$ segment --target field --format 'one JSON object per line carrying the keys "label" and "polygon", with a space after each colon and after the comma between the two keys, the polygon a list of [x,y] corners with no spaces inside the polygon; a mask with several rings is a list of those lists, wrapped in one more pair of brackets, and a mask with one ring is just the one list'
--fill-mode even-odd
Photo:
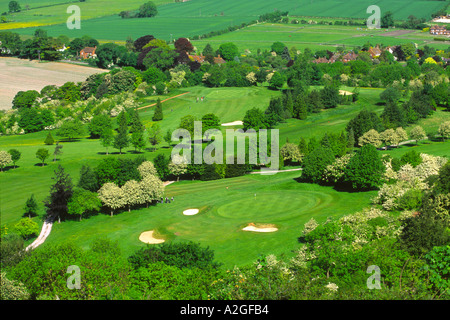
{"label": "field", "polygon": [[[290,16],[337,17],[366,19],[370,16],[366,12],[368,3],[360,0],[344,1],[314,0],[299,0],[295,1],[283,0],[264,2],[254,0],[248,1],[231,0],[217,7],[217,1],[205,0],[194,0],[184,3],[170,3],[159,6],[159,15],[154,18],[132,19],[122,19],[117,15],[120,11],[137,8],[140,2],[134,1],[125,2],[97,0],[77,4],[81,9],[82,17],[80,30],[69,30],[65,23],[69,15],[66,12],[67,4],[29,10],[10,15],[15,22],[0,24],[0,30],[13,29],[23,35],[33,35],[35,27],[49,25],[43,28],[52,36],[66,35],[72,38],[88,35],[102,41],[114,41],[123,42],[128,37],[136,38],[146,34],[151,34],[158,38],[169,40],[181,37],[190,37],[203,34],[258,19],[259,15],[270,12],[276,9],[289,12]],[[374,3],[380,7],[382,11],[392,11],[395,19],[405,19],[411,14],[429,19],[433,13],[445,5],[442,1],[409,1],[399,0],[394,2],[382,0]],[[343,29],[330,37],[329,30],[323,30],[325,34],[320,37],[308,34],[304,37],[300,31],[294,39],[286,39],[295,42],[308,43],[332,42],[329,46],[333,45],[336,40],[352,38],[352,32],[346,32],[353,29]],[[261,40],[258,36],[254,39],[244,37],[239,40],[266,41],[267,35]],[[354,41],[349,41],[346,45],[356,45]],[[294,30],[286,30],[287,34]],[[250,32],[245,36],[253,36]],[[162,0],[155,3],[164,3]]]}
{"label": "field", "polygon": [[[45,85],[56,85],[60,86],[69,81],[77,82],[83,81],[90,75],[96,73],[104,72],[106,70],[58,62],[41,62],[36,61],[22,60],[15,58],[10,58],[0,57],[0,76],[2,83],[0,87],[0,110],[10,109],[12,101],[18,91],[35,90],[40,91]],[[16,76],[20,73],[20,77]]]}

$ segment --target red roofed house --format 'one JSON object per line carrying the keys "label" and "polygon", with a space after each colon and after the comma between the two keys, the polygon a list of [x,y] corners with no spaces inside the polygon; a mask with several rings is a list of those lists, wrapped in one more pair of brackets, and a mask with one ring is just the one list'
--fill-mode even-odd
{"label": "red roofed house", "polygon": [[203,63],[205,60],[205,56],[201,55],[189,55],[189,59],[193,61],[198,61],[196,62]]}
{"label": "red roofed house", "polygon": [[97,47],[96,46],[94,47],[86,47],[80,51],[80,57],[84,59],[92,58],[96,57],[96,56],[95,52]]}
{"label": "red roofed house", "polygon": [[378,44],[376,47],[371,47],[368,51],[372,58],[375,58],[380,56],[382,52],[383,51],[379,48]]}
{"label": "red roofed house", "polygon": [[430,33],[434,35],[448,35],[450,34],[450,30],[447,30],[445,26],[433,25],[435,26],[430,27]]}
{"label": "red roofed house", "polygon": [[346,54],[342,57],[342,62],[344,63],[348,63],[347,62],[356,60],[358,56],[357,54],[353,52],[350,52]]}
{"label": "red roofed house", "polygon": [[219,55],[218,57],[214,57],[214,63],[217,64],[222,64],[227,62]]}

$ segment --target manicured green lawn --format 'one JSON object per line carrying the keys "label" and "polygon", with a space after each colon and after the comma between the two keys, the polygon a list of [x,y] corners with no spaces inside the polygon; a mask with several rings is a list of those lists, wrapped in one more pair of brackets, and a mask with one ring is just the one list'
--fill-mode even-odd
{"label": "manicured green lawn", "polygon": [[[300,183],[293,179],[299,177],[299,172],[287,172],[269,176],[250,175],[242,177],[206,182],[178,182],[166,187],[166,196],[173,197],[175,201],[169,204],[162,204],[129,212],[125,211],[112,217],[103,214],[79,221],[71,221],[55,224],[51,234],[46,243],[57,243],[63,241],[73,241],[86,248],[96,236],[106,236],[119,242],[124,254],[129,255],[137,249],[145,246],[138,238],[143,231],[156,230],[159,235],[171,241],[183,241],[188,240],[200,243],[213,249],[218,260],[230,267],[251,262],[258,258],[258,254],[285,254],[289,256],[292,250],[299,246],[297,240],[305,223],[312,217],[319,221],[323,221],[328,217],[338,217],[361,209],[369,204],[375,192],[363,193],[353,193],[339,192],[327,187]],[[251,222],[274,224],[280,229],[272,233],[260,233],[240,230]],[[199,208],[201,213],[193,216],[186,216],[181,213],[188,208]]]}
{"label": "manicured green lawn", "polygon": [[[254,260],[261,253],[289,253],[295,247],[304,223],[313,217],[321,222],[329,216],[339,216],[359,210],[370,204],[370,199],[375,193],[351,193],[339,192],[328,187],[299,183],[295,179],[300,175],[299,171],[278,174],[271,176],[249,175],[243,177],[206,182],[194,181],[183,181],[167,186],[166,195],[175,198],[175,202],[168,204],[159,204],[150,208],[123,212],[111,217],[107,214],[101,214],[80,221],[67,221],[55,225],[47,243],[53,243],[68,240],[87,247],[96,236],[107,236],[120,242],[124,254],[128,255],[143,245],[138,239],[140,232],[156,229],[157,233],[172,241],[192,240],[209,246],[215,250],[218,259],[228,265],[245,263]],[[0,193],[1,225],[11,226],[21,218],[26,199],[33,193],[40,205],[40,216],[44,215],[42,201],[48,196],[55,170],[60,163],[70,175],[74,183],[78,183],[80,167],[85,163],[95,167],[105,156],[105,150],[96,139],[81,138],[72,142],[62,142],[63,152],[54,163],[51,155],[43,168],[35,156],[37,149],[45,147],[53,154],[54,146],[44,146],[46,131],[18,136],[0,136],[0,150],[18,149],[22,154],[16,168],[8,167],[0,176]],[[200,119],[204,114],[212,112],[219,116],[222,123],[242,120],[246,110],[255,107],[265,110],[271,97],[279,95],[279,91],[271,91],[264,87],[240,88],[216,88],[193,87],[176,90],[171,96],[185,92],[190,93],[163,103],[164,118],[160,123],[163,132],[177,128],[181,117],[190,113]],[[279,125],[281,146],[287,138],[296,144],[301,137],[309,138],[315,136],[320,139],[325,132],[339,132],[345,129],[346,123],[364,108],[380,113],[384,106],[378,105],[381,89],[362,89],[357,103],[323,111],[309,116],[306,120],[291,119]],[[418,147],[403,147],[386,152],[399,155],[413,148],[431,154],[449,156],[447,143],[435,142],[428,144],[424,142]],[[146,151],[136,155],[130,145],[121,156],[115,149],[110,149],[112,157],[135,157],[143,155],[150,161],[159,153],[169,154],[170,150],[163,141],[155,152]],[[275,224],[280,229],[274,233],[257,233],[240,231],[242,227],[251,222]],[[437,126],[448,117],[448,112],[438,111],[430,118],[419,123],[429,130],[437,130]],[[140,110],[141,119],[148,125],[152,122],[153,108]],[[198,208],[202,211],[196,216],[183,216],[182,211],[190,208]],[[148,97],[142,102],[143,106],[156,102],[154,97]],[[204,102],[196,102],[196,97],[205,96]],[[43,224],[39,216],[33,220]]]}

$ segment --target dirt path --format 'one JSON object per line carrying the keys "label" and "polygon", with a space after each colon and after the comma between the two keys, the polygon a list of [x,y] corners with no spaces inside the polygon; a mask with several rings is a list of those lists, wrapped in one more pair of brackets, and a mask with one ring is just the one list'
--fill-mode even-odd
{"label": "dirt path", "polygon": [[27,251],[30,249],[34,249],[43,243],[51,232],[52,226],[54,221],[54,217],[48,217],[44,222],[43,226],[39,235],[37,239],[32,243],[28,246],[27,246],[25,250]]}
{"label": "dirt path", "polygon": [[[160,102],[162,103],[175,98],[185,95],[191,92],[187,92],[180,94],[163,100]],[[156,105],[158,103],[153,103],[153,104],[145,106],[138,108],[136,109],[140,110],[142,109],[151,107]]]}

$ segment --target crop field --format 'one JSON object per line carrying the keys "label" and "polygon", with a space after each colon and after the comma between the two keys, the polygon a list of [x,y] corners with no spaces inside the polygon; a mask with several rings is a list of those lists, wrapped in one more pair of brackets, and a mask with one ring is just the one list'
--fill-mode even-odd
{"label": "crop field", "polygon": [[[146,34],[151,34],[158,38],[169,40],[181,37],[190,37],[203,34],[258,19],[259,15],[277,10],[289,11],[290,16],[298,16],[360,18],[365,19],[369,17],[366,11],[368,2],[357,0],[347,1],[311,0],[299,0],[295,1],[281,0],[268,2],[255,0],[245,1],[230,0],[217,6],[217,1],[207,0],[193,0],[183,3],[171,3],[159,5],[159,15],[153,18],[131,19],[122,19],[117,14],[123,10],[134,10],[138,8],[141,2],[133,0],[125,2],[117,1],[94,0],[77,4],[81,10],[81,30],[69,30],[65,23],[69,15],[66,11],[68,3],[53,6],[34,9],[8,15],[14,21],[0,25],[0,30],[13,29],[23,35],[33,35],[36,26],[44,26],[50,36],[66,35],[71,38],[80,37],[87,34],[99,40],[123,41],[128,37],[136,38]],[[430,18],[431,14],[445,5],[442,1],[408,1],[404,0],[392,1],[381,0],[374,3],[380,7],[382,11],[393,11],[395,19],[405,19],[412,14],[418,17]],[[329,47],[343,39],[339,34],[331,35],[326,33],[320,37],[309,34],[305,37],[289,39],[295,42],[305,43],[310,42],[319,43],[324,42],[323,47],[330,41]],[[348,45],[356,45],[360,39],[349,40],[344,41]],[[254,39],[245,37],[241,40],[264,41],[259,35]],[[6,1],[0,1],[0,7],[6,7]],[[352,36],[352,28],[346,38],[344,33],[344,39]],[[384,43],[391,44],[390,39],[384,39]],[[162,0],[155,3],[160,4],[166,2]],[[244,36],[252,36],[251,33]]]}
{"label": "crop field", "polygon": [[[338,47],[344,47],[348,49],[363,45],[368,42],[374,45],[378,44],[383,45],[398,45],[406,43],[414,42],[420,47],[427,45],[440,49],[447,49],[450,43],[434,41],[434,37],[428,33],[417,30],[403,30],[406,32],[393,32],[385,29],[373,30],[356,26],[316,25],[262,23],[250,26],[228,33],[201,40],[194,40],[192,41],[200,52],[208,42],[215,48],[226,42],[234,42],[243,54],[247,49],[254,53],[258,49],[265,50],[269,50],[274,41],[280,41],[290,48],[294,47],[300,50],[308,48],[314,51],[321,50],[329,50],[333,51]],[[330,22],[334,19],[328,19]]]}
{"label": "crop field", "polygon": [[[84,81],[90,74],[105,72],[105,70],[83,66],[57,62],[43,62],[23,60],[12,58],[0,57],[0,77],[1,81],[0,92],[0,110],[5,109],[10,109],[14,97],[18,91],[35,90],[39,91],[47,85],[62,85],[68,81],[78,82],[79,81]],[[17,77],[18,73],[22,76]]]}

